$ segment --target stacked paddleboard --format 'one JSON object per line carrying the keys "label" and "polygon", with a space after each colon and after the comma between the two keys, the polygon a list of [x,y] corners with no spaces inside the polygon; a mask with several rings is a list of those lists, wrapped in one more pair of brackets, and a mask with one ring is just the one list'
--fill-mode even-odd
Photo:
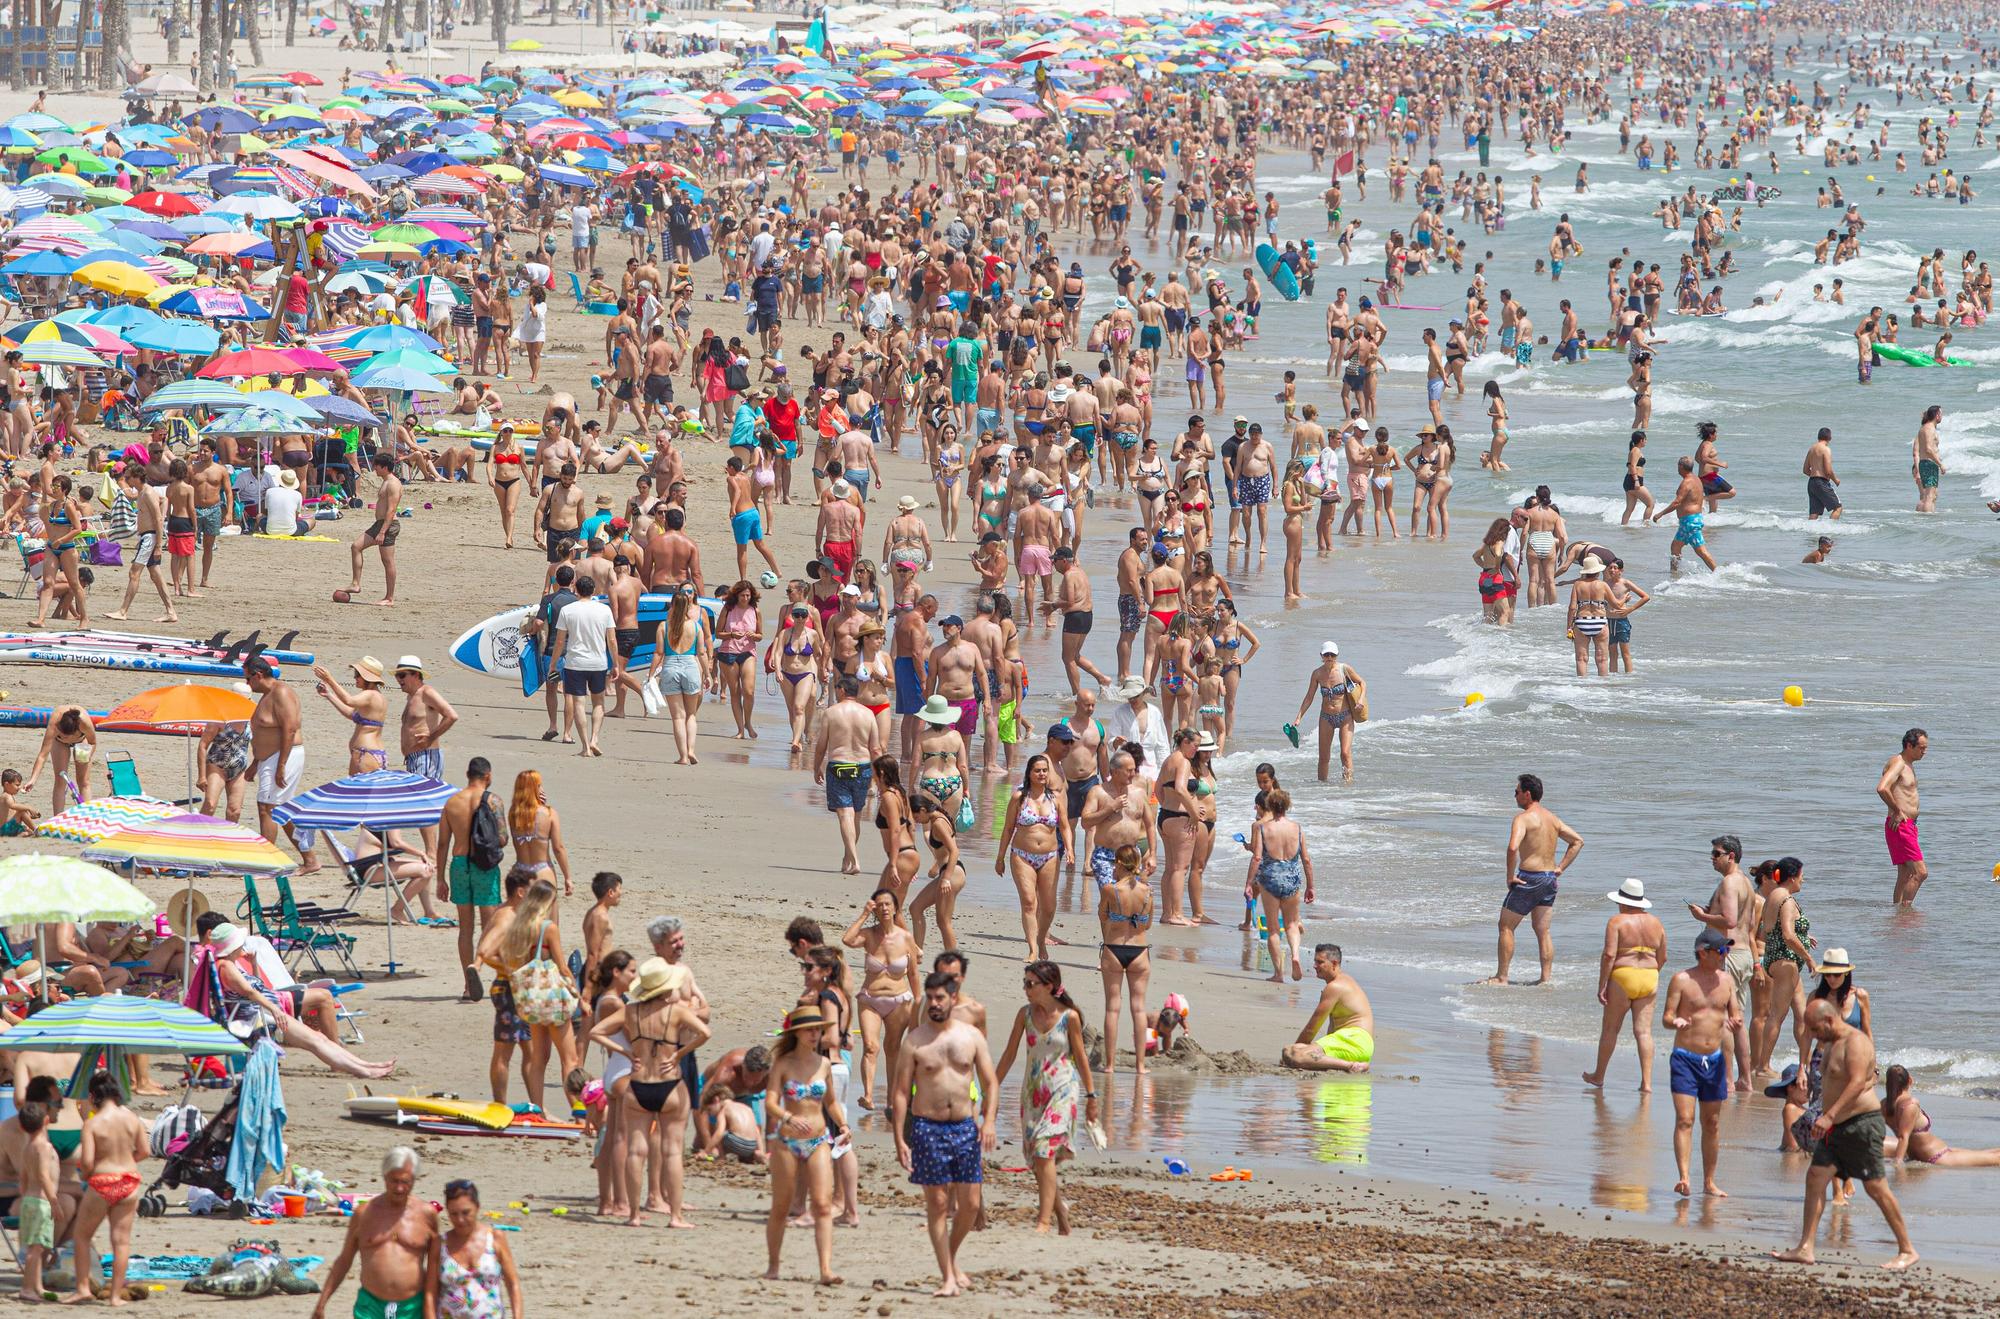
{"label": "stacked paddleboard", "polygon": [[287,631],[275,646],[258,642],[260,629],[237,641],[228,641],[226,630],[205,641],[112,631],[0,632],[0,663],[38,664],[169,675],[241,678],[243,661],[259,654],[274,664],[311,665],[314,655],[285,648],[298,634]]}
{"label": "stacked paddleboard", "polygon": [[346,1107],[350,1117],[410,1127],[427,1134],[454,1135],[505,1136],[541,1139],[573,1139],[583,1132],[583,1124],[550,1120],[544,1116],[518,1114],[506,1105],[492,1102],[466,1101],[444,1096],[377,1096],[368,1094],[348,1097]]}
{"label": "stacked paddleboard", "polygon": [[[500,613],[467,630],[450,646],[450,658],[465,668],[502,681],[517,682],[523,694],[533,696],[550,677],[536,639],[522,635],[521,625],[534,614],[535,606],[522,606]],[[649,667],[656,651],[657,635],[671,608],[671,593],[644,593],[640,597],[637,617],[643,640],[627,663],[627,669],[642,672]],[[722,606],[719,598],[702,596],[697,600],[714,622]]]}

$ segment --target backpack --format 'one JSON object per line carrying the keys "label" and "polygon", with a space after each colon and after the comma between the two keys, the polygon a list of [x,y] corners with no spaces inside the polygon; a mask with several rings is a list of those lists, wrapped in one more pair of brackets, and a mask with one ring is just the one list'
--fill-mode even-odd
{"label": "backpack", "polygon": [[472,814],[468,838],[467,859],[473,867],[484,870],[497,869],[504,860],[506,841],[499,816],[491,805],[491,795],[487,793],[482,795]]}

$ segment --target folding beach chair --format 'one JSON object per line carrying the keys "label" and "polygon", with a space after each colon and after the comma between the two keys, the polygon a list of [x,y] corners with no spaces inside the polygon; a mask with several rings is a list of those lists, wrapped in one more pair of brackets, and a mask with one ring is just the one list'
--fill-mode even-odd
{"label": "folding beach chair", "polygon": [[[111,796],[126,797],[148,796],[143,787],[142,780],[131,755],[126,752],[110,752],[104,760]],[[176,806],[188,806],[197,804],[202,800],[199,796],[181,799],[163,799]]]}
{"label": "folding beach chair", "polygon": [[589,301],[578,274],[573,270],[568,273],[577,310],[591,315],[612,316],[617,314],[616,304],[593,302]]}

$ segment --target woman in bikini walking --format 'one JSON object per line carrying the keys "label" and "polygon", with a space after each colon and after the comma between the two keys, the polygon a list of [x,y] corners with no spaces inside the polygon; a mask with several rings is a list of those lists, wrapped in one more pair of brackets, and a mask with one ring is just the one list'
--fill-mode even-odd
{"label": "woman in bikini walking", "polygon": [[518,773],[509,808],[508,817],[517,865],[553,882],[559,865],[564,897],[573,892],[568,855],[561,837],[559,813],[544,798],[541,774],[537,771],[528,770]]}
{"label": "woman in bikini walking", "polygon": [[1057,879],[1063,839],[1070,834],[1063,795],[1054,792],[1052,763],[1046,754],[1037,753],[1028,759],[1020,788],[1010,803],[996,852],[995,874],[1011,874],[1019,896],[1022,921],[1030,962],[1046,958],[1055,911]]}
{"label": "woman in bikini walking", "polygon": [[877,1058],[885,1062],[885,1077],[893,1077],[903,1036],[913,1023],[922,974],[922,951],[904,924],[902,904],[894,890],[878,887],[842,936],[842,945],[864,951],[863,988],[854,996],[864,1045],[857,1106],[872,1111],[875,1107],[872,1094]]}

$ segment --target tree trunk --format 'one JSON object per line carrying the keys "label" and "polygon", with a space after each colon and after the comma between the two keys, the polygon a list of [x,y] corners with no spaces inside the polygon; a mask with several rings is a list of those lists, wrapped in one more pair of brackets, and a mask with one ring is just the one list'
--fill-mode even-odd
{"label": "tree trunk", "polygon": [[187,0],[173,0],[169,16],[168,33],[166,43],[168,64],[174,67],[177,73],[180,62],[180,51],[181,31],[187,20]]}
{"label": "tree trunk", "polygon": [[298,0],[287,0],[287,7],[284,45],[289,48],[295,45],[295,37],[298,8]]}
{"label": "tree trunk", "polygon": [[434,0],[415,0],[415,12],[413,20],[413,30],[422,32],[424,39],[424,48],[428,50],[434,37],[434,27],[437,16],[435,12],[436,6]]}
{"label": "tree trunk", "polygon": [[198,90],[204,93],[212,91],[214,83],[214,0],[198,0],[196,79]]}
{"label": "tree trunk", "polygon": [[244,0],[247,39],[250,48],[253,66],[262,68],[265,62],[259,29],[261,4],[257,0]]}
{"label": "tree trunk", "polygon": [[235,21],[234,0],[215,0],[215,37],[212,53],[214,68],[212,78],[214,86],[220,91],[225,93],[231,90],[227,75],[228,64],[233,43],[233,30]]}
{"label": "tree trunk", "polygon": [[102,11],[102,44],[97,86],[104,90],[114,90],[123,87],[125,67],[131,56],[131,46],[129,33],[129,16],[126,0],[104,0]]}
{"label": "tree trunk", "polygon": [[490,0],[491,10],[491,35],[497,49],[504,50],[506,45],[509,19],[510,0]]}
{"label": "tree trunk", "polygon": [[391,15],[391,6],[385,2],[380,8],[377,29],[377,47],[386,51],[389,47],[389,39]]}

